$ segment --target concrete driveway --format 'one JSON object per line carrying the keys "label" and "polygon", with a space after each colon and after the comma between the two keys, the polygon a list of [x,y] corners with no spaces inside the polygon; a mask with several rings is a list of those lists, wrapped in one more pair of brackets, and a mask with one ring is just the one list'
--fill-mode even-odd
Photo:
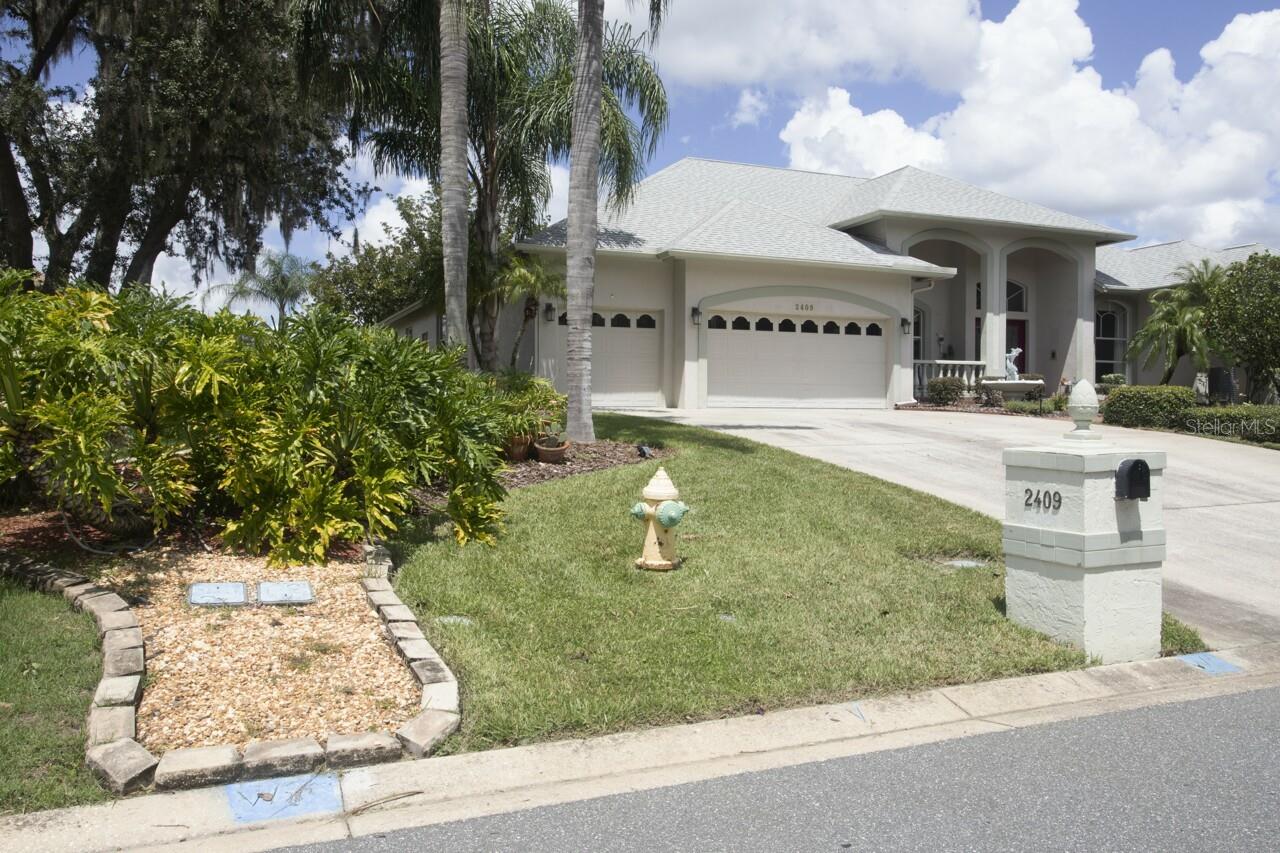
{"label": "concrete driveway", "polygon": [[[1280,452],[1206,438],[1097,426],[1112,444],[1167,452],[1165,519],[1168,541],[1165,580],[1165,608],[1199,629],[1206,640],[1217,649],[1280,636]],[[643,414],[711,428],[814,457],[930,493],[1000,519],[1004,506],[1001,452],[1006,447],[1054,442],[1070,427],[1066,420],[920,411],[837,411],[754,409],[715,409],[707,410],[653,410]]]}

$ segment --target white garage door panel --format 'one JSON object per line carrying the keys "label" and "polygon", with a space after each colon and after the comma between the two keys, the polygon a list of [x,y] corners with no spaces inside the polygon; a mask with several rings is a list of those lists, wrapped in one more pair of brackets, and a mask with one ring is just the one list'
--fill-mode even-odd
{"label": "white garage door panel", "polygon": [[[884,329],[885,320],[859,320],[863,335],[847,335],[842,332],[847,320],[840,320],[841,334],[755,331],[753,315],[751,330],[708,329],[708,406],[768,407],[884,408],[887,394],[886,337],[865,334],[866,326],[875,321]],[[821,329],[826,319],[815,319]]]}
{"label": "white garage door panel", "polygon": [[[626,312],[632,327],[596,326],[592,328],[592,406],[610,408],[665,407],[665,398],[661,389],[662,339],[661,325],[657,312],[633,312]],[[567,327],[557,325],[558,343],[558,368],[555,384],[560,391],[565,389],[564,367],[567,344]],[[643,313],[655,320],[655,328],[637,328],[635,323]],[[605,315],[606,323],[614,314]]]}

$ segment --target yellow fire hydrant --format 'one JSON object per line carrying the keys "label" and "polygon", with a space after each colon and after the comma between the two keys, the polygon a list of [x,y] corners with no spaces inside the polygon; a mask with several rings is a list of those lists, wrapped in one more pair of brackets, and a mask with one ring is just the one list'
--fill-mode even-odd
{"label": "yellow fire hydrant", "polygon": [[633,517],[646,523],[645,539],[642,557],[636,561],[636,567],[649,570],[664,571],[676,568],[681,561],[676,555],[674,529],[688,511],[688,506],[678,500],[679,493],[663,466],[659,468],[642,492],[643,501],[635,504],[631,511]]}

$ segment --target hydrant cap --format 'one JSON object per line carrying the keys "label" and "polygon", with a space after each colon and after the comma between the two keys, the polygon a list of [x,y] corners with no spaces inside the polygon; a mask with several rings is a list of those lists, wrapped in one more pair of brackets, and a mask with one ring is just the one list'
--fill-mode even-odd
{"label": "hydrant cap", "polygon": [[654,501],[676,500],[679,496],[679,492],[663,467],[659,468],[642,492],[643,499]]}
{"label": "hydrant cap", "polygon": [[672,528],[679,524],[689,509],[682,501],[664,501],[656,508],[656,519],[663,528]]}
{"label": "hydrant cap", "polygon": [[644,521],[647,516],[647,505],[642,502],[637,502],[630,511],[631,515],[638,520]]}

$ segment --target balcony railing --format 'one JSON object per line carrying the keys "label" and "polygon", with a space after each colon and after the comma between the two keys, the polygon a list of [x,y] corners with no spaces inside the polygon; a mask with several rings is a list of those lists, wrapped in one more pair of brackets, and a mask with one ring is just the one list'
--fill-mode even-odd
{"label": "balcony railing", "polygon": [[963,381],[967,391],[972,391],[978,380],[983,374],[985,366],[984,362],[978,361],[944,360],[917,360],[913,362],[915,394],[918,398],[923,396],[929,380],[939,377],[957,377]]}

